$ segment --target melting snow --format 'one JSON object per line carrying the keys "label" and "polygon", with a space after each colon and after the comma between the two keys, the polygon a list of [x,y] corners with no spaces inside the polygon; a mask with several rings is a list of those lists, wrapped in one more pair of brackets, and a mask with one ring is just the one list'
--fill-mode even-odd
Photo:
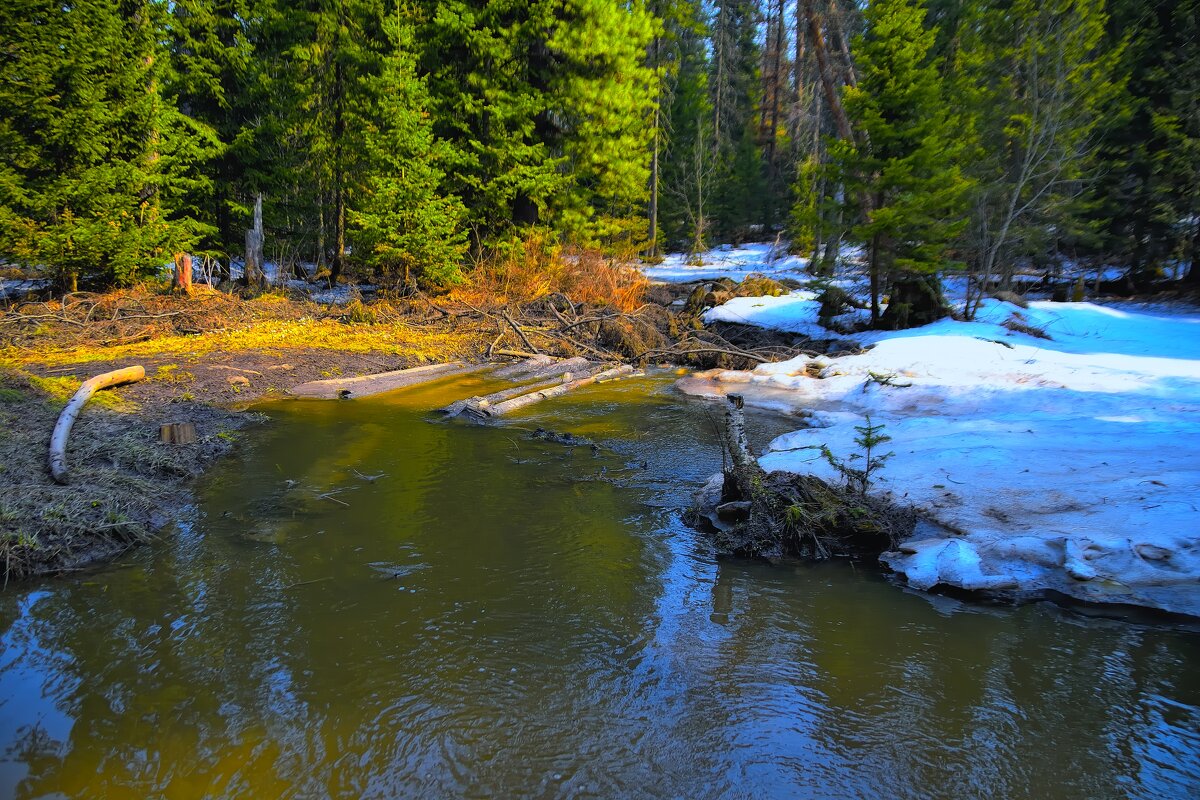
{"label": "melting snow", "polygon": [[[812,410],[814,426],[776,439],[761,460],[765,468],[838,477],[819,452],[823,444],[843,459],[858,451],[855,428],[869,414],[892,438],[885,448],[896,453],[880,473],[874,487],[920,506],[943,527],[914,538],[884,560],[914,586],[952,585],[970,589],[1054,590],[1091,601],[1141,604],[1200,616],[1200,312],[1165,314],[1132,306],[1033,302],[1028,310],[990,299],[971,323],[947,320],[914,330],[864,335],[867,353],[833,359],[800,358],[751,370],[715,372],[680,381],[685,392],[717,394],[738,390],[751,402]],[[807,292],[779,298],[740,298],[710,312],[709,319],[728,319],[804,333],[817,329],[815,299]],[[1046,332],[1048,340],[1004,327],[1011,320]]]}
{"label": "melting snow", "polygon": [[807,281],[807,259],[787,253],[787,242],[777,244],[764,242],[736,246],[724,245],[705,252],[698,257],[680,253],[668,254],[660,264],[643,266],[643,271],[651,280],[672,283],[714,279],[720,277],[728,277],[738,282],[751,274],[763,274],[775,279],[789,278]]}

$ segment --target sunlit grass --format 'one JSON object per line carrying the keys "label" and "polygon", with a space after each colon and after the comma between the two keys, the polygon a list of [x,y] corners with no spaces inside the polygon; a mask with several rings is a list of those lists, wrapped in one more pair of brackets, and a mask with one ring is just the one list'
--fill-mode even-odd
{"label": "sunlit grass", "polygon": [[422,329],[400,323],[348,324],[333,319],[303,319],[296,320],[270,320],[255,322],[245,326],[191,335],[174,334],[121,345],[83,345],[70,347],[20,348],[10,346],[0,349],[0,363],[26,364],[53,361],[62,365],[132,358],[198,356],[218,351],[231,353],[250,350],[283,351],[300,348],[311,348],[352,353],[378,353],[402,355],[415,360],[431,361],[469,354],[476,337],[467,332]]}

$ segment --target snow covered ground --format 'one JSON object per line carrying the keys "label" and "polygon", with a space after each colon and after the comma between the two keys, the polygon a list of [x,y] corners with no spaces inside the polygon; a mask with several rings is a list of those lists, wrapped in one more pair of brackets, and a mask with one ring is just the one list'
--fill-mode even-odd
{"label": "snow covered ground", "polygon": [[[974,323],[945,320],[919,329],[857,337],[872,348],[863,354],[835,359],[802,358],[743,371],[716,372],[681,380],[681,390],[702,394],[744,393],[748,402],[811,410],[811,427],[777,438],[761,461],[766,469],[812,472],[832,480],[839,477],[820,453],[823,444],[844,460],[860,450],[854,439],[867,414],[893,438],[884,448],[896,453],[879,473],[873,486],[922,507],[941,527],[929,526],[885,561],[914,586],[925,589],[939,584],[986,590],[1055,590],[1085,600],[1146,605],[1200,616],[1200,313],[1121,305],[1033,303],[1029,309],[987,300]],[[802,333],[818,329],[813,295],[802,292],[780,298],[740,298],[709,313],[709,319],[730,319]],[[1021,331],[1043,329],[1049,340]]]}
{"label": "snow covered ground", "polygon": [[20,298],[29,293],[43,290],[51,283],[47,280],[35,279],[10,279],[0,278],[0,301]]}
{"label": "snow covered ground", "polygon": [[697,258],[683,253],[668,254],[660,264],[643,266],[643,272],[652,280],[670,283],[685,282],[725,277],[740,281],[750,274],[763,274],[776,279],[787,278],[806,280],[810,277],[806,274],[807,259],[788,254],[786,241],[779,244],[764,242],[735,246],[729,245],[721,246],[705,252]]}

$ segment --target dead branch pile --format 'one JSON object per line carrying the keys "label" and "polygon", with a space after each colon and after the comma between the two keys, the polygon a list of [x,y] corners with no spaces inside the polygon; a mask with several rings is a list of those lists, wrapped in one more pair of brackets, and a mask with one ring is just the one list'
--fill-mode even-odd
{"label": "dead branch pile", "polygon": [[18,347],[67,348],[86,344],[108,346],[126,344],[174,334],[197,334],[253,324],[257,322],[328,314],[315,304],[294,302],[246,301],[238,296],[212,290],[199,289],[191,296],[181,296],[135,288],[99,294],[79,292],[42,302],[26,302],[0,312],[0,342]]}

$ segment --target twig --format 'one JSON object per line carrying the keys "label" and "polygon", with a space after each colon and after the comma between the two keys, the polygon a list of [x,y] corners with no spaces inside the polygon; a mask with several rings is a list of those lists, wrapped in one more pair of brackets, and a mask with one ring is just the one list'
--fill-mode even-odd
{"label": "twig", "polygon": [[540,354],[541,352],[529,339],[519,326],[513,320],[506,309],[502,309],[501,314],[503,318],[513,329],[516,332],[528,349],[536,353]]}
{"label": "twig", "polygon": [[325,576],[325,577],[304,581],[294,583],[287,586],[286,589],[295,588],[301,586],[309,585],[332,580],[332,576]]}

